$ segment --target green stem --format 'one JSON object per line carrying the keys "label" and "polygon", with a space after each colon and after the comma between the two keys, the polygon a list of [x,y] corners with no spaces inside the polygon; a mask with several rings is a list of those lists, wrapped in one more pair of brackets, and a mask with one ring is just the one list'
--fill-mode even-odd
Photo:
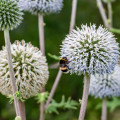
{"label": "green stem", "polygon": [[79,116],[79,120],[84,120],[86,110],[88,98],[89,91],[90,81],[90,76],[86,73],[84,77],[84,86],[83,95],[82,99],[80,112]]}
{"label": "green stem", "polygon": [[114,33],[120,34],[120,29],[112,28],[109,30]]}
{"label": "green stem", "polygon": [[14,100],[15,108],[17,117],[18,116],[20,116],[20,111],[18,98],[17,100],[16,95],[17,90],[16,83],[14,75],[14,73],[12,61],[11,47],[10,40],[9,31],[8,30],[4,30],[4,32],[5,42],[7,50],[7,54],[9,69],[10,75],[10,79],[12,87],[12,89]]}

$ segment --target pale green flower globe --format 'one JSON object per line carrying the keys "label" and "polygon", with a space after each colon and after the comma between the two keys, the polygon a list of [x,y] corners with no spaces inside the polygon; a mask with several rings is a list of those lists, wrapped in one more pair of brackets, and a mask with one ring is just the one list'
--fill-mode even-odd
{"label": "pale green flower globe", "polygon": [[[11,45],[11,49],[13,66],[15,74],[16,85],[17,87],[17,91],[20,91],[21,97],[24,100],[36,95],[37,93],[41,91],[41,89],[45,86],[49,76],[48,68],[48,64],[46,63],[46,59],[42,54],[42,53],[39,49],[35,47],[30,43],[25,43],[25,41],[19,42],[20,41],[16,41],[15,43]],[[9,96],[11,93],[12,95],[12,88],[10,78],[8,63],[7,55],[7,51],[5,47],[3,47],[3,48],[0,52],[0,92],[4,95]]]}
{"label": "pale green flower globe", "polygon": [[17,3],[13,0],[0,0],[0,30],[6,30],[4,29],[11,30],[17,27],[21,22],[23,18],[22,17],[23,13],[20,9]]}

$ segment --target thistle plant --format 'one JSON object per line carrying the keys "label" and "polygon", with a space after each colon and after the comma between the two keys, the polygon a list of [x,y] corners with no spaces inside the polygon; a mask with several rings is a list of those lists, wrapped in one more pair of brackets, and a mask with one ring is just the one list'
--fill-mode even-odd
{"label": "thistle plant", "polygon": [[23,14],[20,9],[16,2],[13,0],[1,0],[0,3],[0,30],[4,31],[4,34],[6,47],[7,51],[6,49],[6,61],[8,65],[9,70],[10,80],[12,87],[11,86],[13,97],[14,95],[14,102],[16,111],[16,115],[19,116],[21,116],[21,111],[19,102],[16,97],[15,95],[17,91],[17,90],[15,82],[14,71],[13,69],[12,58],[10,45],[10,41],[9,30],[11,30],[15,28],[20,24],[22,20],[22,16]]}
{"label": "thistle plant", "polygon": [[105,73],[110,73],[113,71],[116,64],[118,60],[119,54],[119,48],[115,38],[113,34],[106,29],[101,26],[100,25],[97,29],[94,24],[89,26],[85,25],[82,25],[80,30],[78,27],[77,29],[72,31],[65,39],[62,44],[61,52],[61,57],[67,57],[67,58],[70,62],[68,65],[71,74],[75,73],[78,75],[84,74],[84,87],[82,101],[80,113],[79,120],[84,120],[85,113],[87,104],[88,95],[89,91],[90,79],[90,75],[93,74],[99,74],[103,75]]}
{"label": "thistle plant", "polygon": [[[15,74],[16,83],[17,89],[20,93],[20,95],[21,99],[25,100],[31,97],[36,95],[45,85],[49,77],[48,66],[46,62],[46,58],[42,55],[41,51],[36,47],[35,47],[30,43],[24,43],[26,42],[22,40],[21,42],[17,41],[11,45],[11,49],[12,57],[13,67]],[[4,46],[3,48],[0,52],[0,88],[0,92],[4,95],[9,96],[11,93],[12,95],[12,87],[10,82],[10,78],[8,65],[7,60],[6,48]]]}
{"label": "thistle plant", "polygon": [[119,75],[120,71],[120,66],[118,65],[117,64],[114,70],[111,74],[107,74],[101,75],[96,74],[95,76],[93,75],[91,75],[91,80],[89,94],[93,96],[95,96],[95,98],[99,98],[103,100],[102,115],[101,120],[106,120],[107,118],[107,111],[106,102],[107,98],[110,98],[116,96],[120,96],[120,73]]}

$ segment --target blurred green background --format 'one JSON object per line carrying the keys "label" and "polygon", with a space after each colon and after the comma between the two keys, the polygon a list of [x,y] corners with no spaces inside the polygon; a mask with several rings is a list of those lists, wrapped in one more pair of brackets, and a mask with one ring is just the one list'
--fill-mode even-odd
{"label": "blurred green background", "polygon": [[[56,15],[56,14],[43,17],[46,24],[45,29],[45,43],[47,61],[49,65],[50,65],[57,62],[56,61],[50,58],[47,54],[48,53],[54,54],[59,56],[60,46],[65,37],[68,33],[69,29],[70,18],[71,14],[72,0],[64,0],[64,6],[60,14]],[[38,26],[38,17],[30,14],[29,13],[25,13],[23,23],[15,30],[11,32],[10,33],[11,37],[11,41],[12,43],[16,40],[20,40],[24,39],[26,42],[30,42],[35,46],[39,47]],[[72,75],[68,74],[63,74],[59,85],[55,94],[54,99],[58,101],[58,103],[61,99],[62,95],[65,95],[67,99],[70,95],[74,100],[78,101],[82,97],[83,85],[83,76]],[[86,24],[94,23],[98,26],[103,23],[97,7],[96,0],[78,0],[76,20],[76,26],[79,26],[78,27],[82,24]],[[0,94],[0,120],[13,120],[15,116],[15,113],[12,104],[9,104],[9,99],[8,99],[4,96]],[[85,120],[99,120],[101,119],[100,114],[101,116],[101,109],[96,109],[96,106],[101,103],[101,99],[94,99],[94,97],[89,97],[89,98],[86,115]],[[52,114],[47,114],[46,116],[46,120],[78,120],[79,110],[80,105],[77,110],[68,110],[60,111],[60,115]],[[26,108],[27,120],[38,120],[39,118],[39,105],[33,97],[25,102]],[[113,3],[113,26],[116,28],[120,28],[120,0],[115,0],[117,1]],[[48,82],[46,86],[46,90],[49,92],[50,91],[58,71],[58,69],[49,69],[50,73],[49,81]],[[120,108],[119,106],[112,112],[108,111],[108,120],[120,120]],[[0,50],[4,44],[4,37],[3,32],[0,32]],[[120,36],[119,34],[115,34],[118,42],[120,41]],[[105,3],[104,6],[107,10],[107,7]]]}

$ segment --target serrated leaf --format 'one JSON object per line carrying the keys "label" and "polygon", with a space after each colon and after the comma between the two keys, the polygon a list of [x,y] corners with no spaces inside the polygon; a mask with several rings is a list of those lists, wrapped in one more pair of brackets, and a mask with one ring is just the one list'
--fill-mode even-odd
{"label": "serrated leaf", "polygon": [[60,59],[60,57],[55,55],[53,55],[50,53],[48,53],[48,56],[55,60],[59,61]]}
{"label": "serrated leaf", "polygon": [[48,113],[54,113],[59,114],[59,111],[57,110],[62,109],[77,109],[77,107],[79,103],[78,103],[70,98],[69,97],[67,101],[65,101],[65,96],[62,96],[61,102],[59,102],[59,103],[54,100],[52,100],[52,101],[48,107],[45,112]]}
{"label": "serrated leaf", "polygon": [[38,93],[35,98],[36,99],[38,103],[45,102],[47,99],[49,95],[49,93],[48,92],[44,92],[42,93]]}

